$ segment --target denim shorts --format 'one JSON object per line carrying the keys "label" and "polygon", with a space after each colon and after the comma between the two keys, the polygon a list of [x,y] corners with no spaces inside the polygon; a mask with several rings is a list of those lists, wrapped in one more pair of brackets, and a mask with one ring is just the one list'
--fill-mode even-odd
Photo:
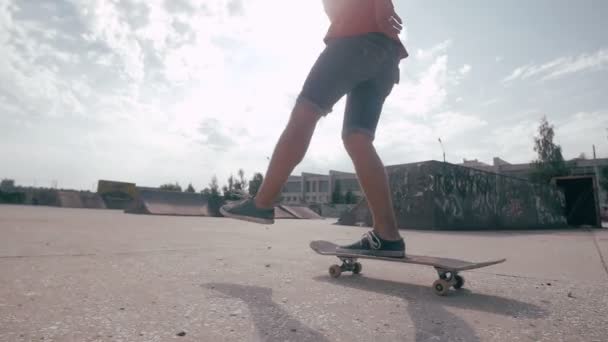
{"label": "denim shorts", "polygon": [[392,91],[394,84],[399,83],[399,67],[400,57],[398,44],[384,35],[377,33],[368,33],[361,35],[334,39],[327,41],[326,47],[315,62],[304,83],[297,101],[306,101],[318,110],[319,114],[324,116],[331,112],[334,106],[343,96],[347,95],[345,112],[343,121],[342,138],[353,132],[365,133],[374,139],[381,112],[386,98]]}

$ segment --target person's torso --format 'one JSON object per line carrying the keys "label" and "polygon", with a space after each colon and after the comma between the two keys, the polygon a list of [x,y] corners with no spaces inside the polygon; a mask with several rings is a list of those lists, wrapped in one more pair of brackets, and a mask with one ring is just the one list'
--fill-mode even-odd
{"label": "person's torso", "polygon": [[376,14],[375,1],[371,0],[350,0],[341,2],[339,9],[334,17],[325,37],[326,42],[334,38],[354,36],[369,33],[383,33],[393,39],[400,46],[401,54],[401,58],[409,56],[398,35],[390,35],[383,32],[376,21]]}

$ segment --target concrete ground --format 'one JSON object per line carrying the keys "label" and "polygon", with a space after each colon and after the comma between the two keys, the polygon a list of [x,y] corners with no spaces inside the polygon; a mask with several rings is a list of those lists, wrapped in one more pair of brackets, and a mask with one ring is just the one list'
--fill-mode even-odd
{"label": "concrete ground", "polygon": [[280,221],[270,227],[225,219],[139,216],[114,211],[11,206],[0,206],[0,341],[417,341],[605,341],[608,334],[608,275],[605,262],[608,257],[608,230],[579,231],[477,232],[441,232],[403,231],[410,253],[461,258],[477,261],[506,257],[507,263],[463,273],[467,281],[465,290],[454,291],[447,297],[438,297],[429,289],[437,274],[429,267],[377,261],[363,260],[363,274],[356,276],[346,274],[336,280],[328,276],[326,269],[338,259],[315,254],[307,245],[311,239],[327,239],[340,243],[351,242],[367,229],[332,225],[333,221]]}

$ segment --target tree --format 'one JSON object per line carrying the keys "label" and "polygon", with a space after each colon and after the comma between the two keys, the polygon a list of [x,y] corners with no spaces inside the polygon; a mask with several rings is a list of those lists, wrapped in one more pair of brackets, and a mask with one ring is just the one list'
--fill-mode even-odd
{"label": "tree", "polygon": [[223,202],[222,196],[220,195],[218,182],[216,177],[214,174],[208,188],[205,188],[202,193],[208,198],[208,205],[207,205],[210,216],[220,216],[219,210]]}
{"label": "tree", "polygon": [[344,197],[344,203],[347,204],[356,204],[358,201],[358,199],[351,189],[350,190],[349,188]]}
{"label": "tree", "polygon": [[237,179],[232,173],[227,180],[228,184],[222,187],[224,199],[228,201],[237,200],[243,198],[246,193],[247,189],[247,183],[243,169],[239,169],[237,173],[238,177]]}
{"label": "tree", "polygon": [[537,159],[533,163],[533,169],[531,173],[531,179],[534,181],[544,183],[549,183],[555,177],[564,176],[570,173],[562,155],[561,146],[556,144],[553,142],[554,134],[553,126],[548,123],[546,117],[542,117],[538,132],[538,136],[534,137],[535,146],[533,151],[537,152]]}
{"label": "tree", "polygon": [[260,173],[255,173],[252,179],[249,183],[248,191],[251,196],[256,196],[258,191],[262,184],[264,179],[263,175]]}
{"label": "tree", "polygon": [[332,203],[335,204],[340,204],[344,203],[344,197],[342,193],[340,181],[336,181],[334,187],[334,189],[331,196],[332,198]]}
{"label": "tree", "polygon": [[235,189],[243,192],[247,190],[247,183],[245,178],[244,175],[245,174],[243,169],[239,169],[237,173],[239,178],[235,182]]}
{"label": "tree", "polygon": [[601,168],[600,172],[600,176],[599,183],[600,187],[605,191],[603,192],[608,192],[608,166]]}
{"label": "tree", "polygon": [[192,184],[189,184],[186,190],[184,191],[190,193],[195,193],[196,191],[193,186]]}
{"label": "tree", "polygon": [[232,174],[231,174],[227,181],[229,183],[228,184],[222,187],[224,200],[229,201],[237,200],[240,199],[240,198],[236,190],[236,183],[238,182]]}
{"label": "tree", "polygon": [[182,190],[181,186],[176,182],[175,184],[169,183],[161,185],[159,188],[164,191],[168,191],[181,192]]}

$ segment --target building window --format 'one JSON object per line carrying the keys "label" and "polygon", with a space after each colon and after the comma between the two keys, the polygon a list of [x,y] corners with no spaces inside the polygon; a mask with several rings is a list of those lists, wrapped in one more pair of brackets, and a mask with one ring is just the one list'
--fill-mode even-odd
{"label": "building window", "polygon": [[328,192],[329,190],[329,182],[324,180],[320,180],[322,181],[319,181],[319,192]]}
{"label": "building window", "polygon": [[349,189],[352,191],[360,191],[360,188],[359,183],[357,179],[342,179],[339,181],[343,191],[347,191]]}
{"label": "building window", "polygon": [[301,190],[301,184],[302,183],[298,182],[291,181],[286,183],[283,189],[283,192],[290,192],[288,193],[300,192]]}

